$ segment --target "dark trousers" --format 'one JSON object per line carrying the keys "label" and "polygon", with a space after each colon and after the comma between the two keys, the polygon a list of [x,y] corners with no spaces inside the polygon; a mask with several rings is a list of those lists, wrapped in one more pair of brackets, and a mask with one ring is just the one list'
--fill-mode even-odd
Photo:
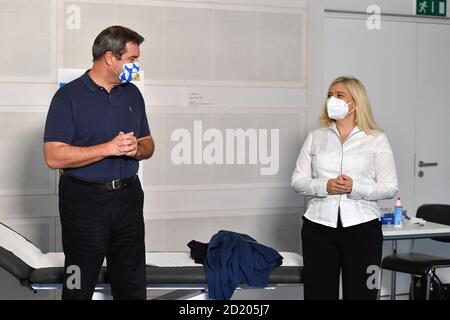
{"label": "dark trousers", "polygon": [[[97,282],[105,256],[107,263],[108,278],[114,299],[146,299],[145,251],[144,234],[143,205],[144,195],[138,178],[131,187],[120,190],[106,190],[78,183],[63,175],[60,180],[59,187],[59,206],[62,229],[62,239],[65,258],[65,275],[63,286],[62,299],[91,299]],[[76,276],[76,270],[73,265],[80,271],[78,283]]]}
{"label": "dark trousers", "polygon": [[303,226],[301,234],[304,265],[304,294],[305,300],[339,300],[339,284],[340,272],[342,272],[343,300],[376,300],[378,291],[368,284],[369,277],[375,273],[367,267],[372,266],[380,266],[382,255],[382,233],[381,224],[378,219],[354,226],[343,228],[339,218],[338,227],[334,228],[315,223],[303,217]]}

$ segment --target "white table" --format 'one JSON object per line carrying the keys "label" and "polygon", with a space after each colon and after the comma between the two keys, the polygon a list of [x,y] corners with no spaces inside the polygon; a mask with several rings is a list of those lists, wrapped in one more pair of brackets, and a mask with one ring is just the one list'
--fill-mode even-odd
{"label": "white table", "polygon": [[397,228],[392,225],[382,225],[383,239],[386,240],[394,240],[393,243],[397,240],[415,239],[436,237],[439,236],[450,236],[450,226],[446,225],[429,222],[427,222],[422,226],[417,225],[406,222],[399,228]]}
{"label": "white table", "polygon": [[393,253],[395,254],[397,250],[397,240],[408,240],[428,238],[443,236],[450,237],[450,226],[448,225],[439,224],[427,221],[424,225],[420,225],[414,224],[408,222],[404,222],[402,226],[398,228],[393,226],[392,224],[382,226],[383,240],[392,240]]}

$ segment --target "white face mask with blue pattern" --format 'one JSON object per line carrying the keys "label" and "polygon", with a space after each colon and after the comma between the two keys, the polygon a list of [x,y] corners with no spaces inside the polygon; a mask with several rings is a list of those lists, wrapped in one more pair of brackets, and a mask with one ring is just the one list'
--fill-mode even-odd
{"label": "white face mask with blue pattern", "polygon": [[117,74],[113,67],[113,71],[119,79],[121,83],[127,83],[133,81],[138,81],[139,79],[139,70],[140,70],[138,62],[134,62],[130,63],[122,63],[122,72],[119,74]]}

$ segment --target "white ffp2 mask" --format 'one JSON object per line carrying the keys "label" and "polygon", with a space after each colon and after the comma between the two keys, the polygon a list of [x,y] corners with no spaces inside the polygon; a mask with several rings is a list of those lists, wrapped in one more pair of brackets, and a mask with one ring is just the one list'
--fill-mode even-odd
{"label": "white ffp2 mask", "polygon": [[[349,113],[349,109],[348,105],[352,103],[351,102],[347,104],[344,100],[336,98],[332,95],[327,101],[327,111],[328,115],[331,119],[338,120],[344,119]],[[350,113],[354,111],[356,109],[353,109]]]}

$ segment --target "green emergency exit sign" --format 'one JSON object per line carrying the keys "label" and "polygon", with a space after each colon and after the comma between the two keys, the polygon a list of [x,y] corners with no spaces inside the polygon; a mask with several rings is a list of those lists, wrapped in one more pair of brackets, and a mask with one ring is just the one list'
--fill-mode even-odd
{"label": "green emergency exit sign", "polygon": [[447,0],[416,0],[416,15],[429,16],[446,16],[447,10]]}

